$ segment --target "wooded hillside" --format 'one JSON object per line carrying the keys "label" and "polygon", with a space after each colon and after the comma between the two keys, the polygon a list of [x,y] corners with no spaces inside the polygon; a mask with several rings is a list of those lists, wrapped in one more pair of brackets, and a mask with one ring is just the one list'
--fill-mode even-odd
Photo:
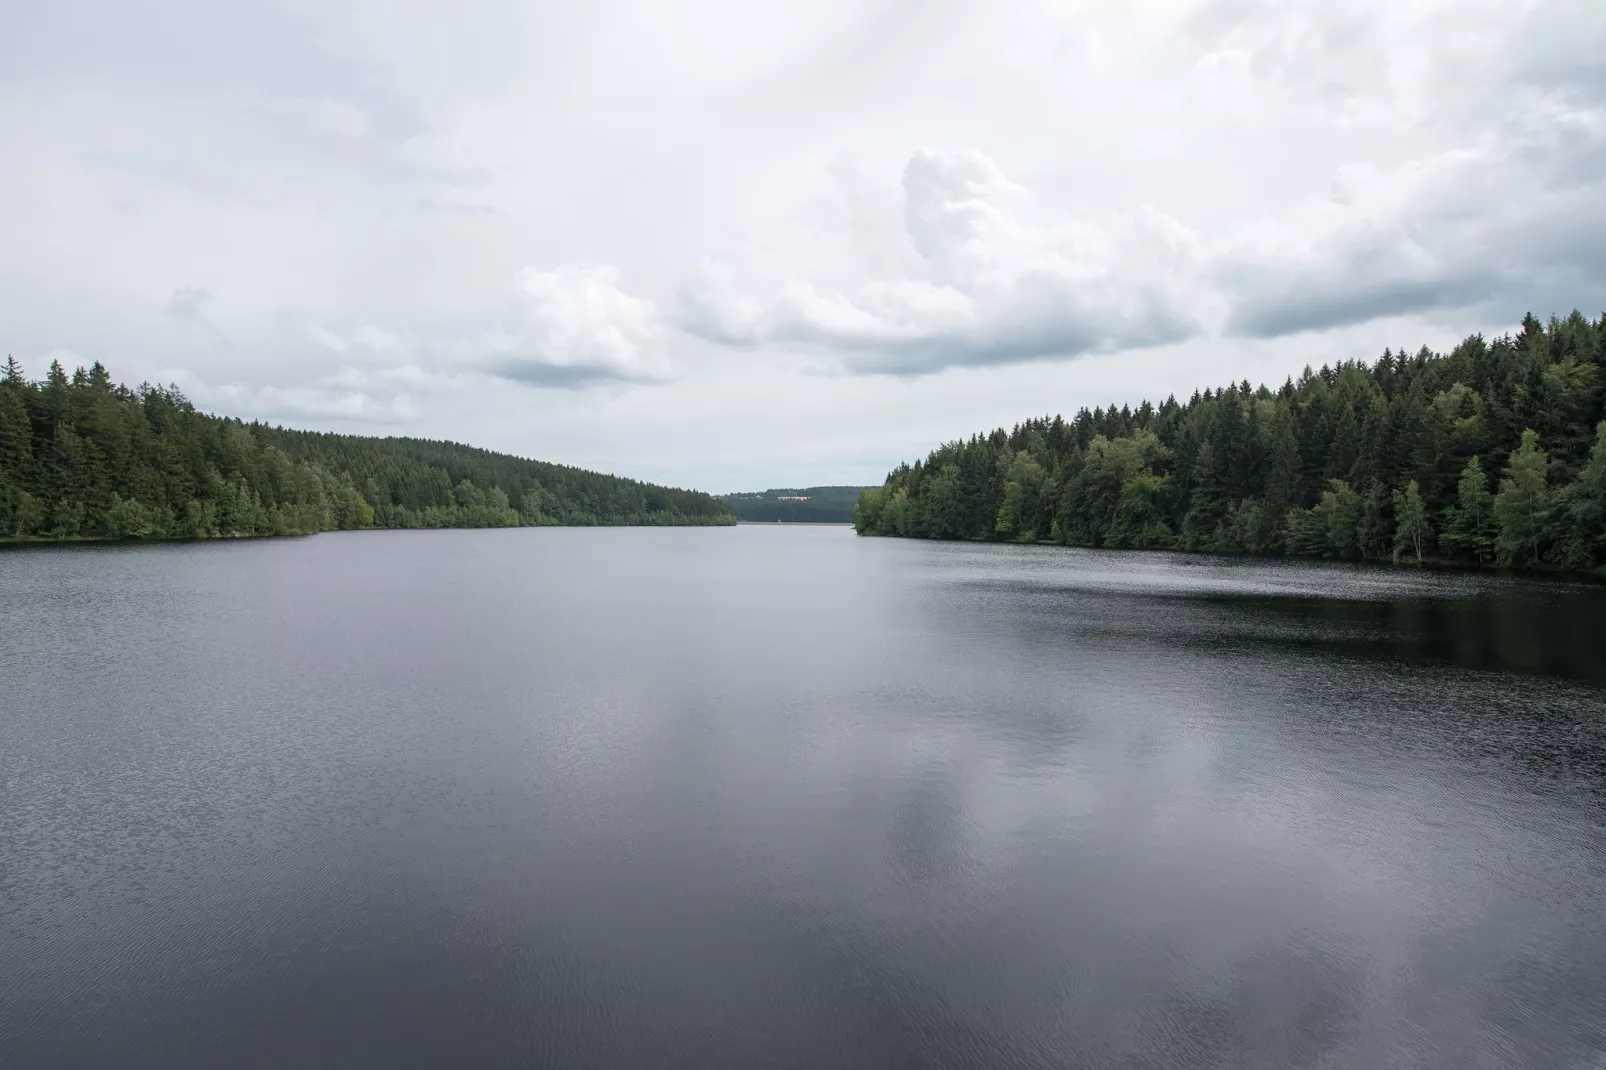
{"label": "wooded hillside", "polygon": [[8,357],[0,384],[0,538],[137,537],[195,538],[240,535],[304,534],[339,528],[489,527],[554,524],[584,525],[733,524],[734,518],[724,503],[709,495],[505,455],[448,442],[354,436],[290,430],[199,413],[176,387],[114,385],[100,363],[68,373],[55,361],[43,381],[27,382],[16,362]]}
{"label": "wooded hillside", "polygon": [[1172,547],[1203,551],[1421,560],[1436,557],[1476,564],[1587,569],[1606,563],[1606,317],[1593,322],[1576,313],[1544,324],[1529,315],[1515,336],[1468,338],[1448,354],[1387,352],[1374,363],[1348,362],[1305,372],[1274,390],[1245,381],[1179,401],[1079,411],[1071,420],[1046,417],[941,446],[924,459],[891,472],[883,487],[863,494],[854,515],[859,533],[957,539],[1043,540],[1090,547]]}

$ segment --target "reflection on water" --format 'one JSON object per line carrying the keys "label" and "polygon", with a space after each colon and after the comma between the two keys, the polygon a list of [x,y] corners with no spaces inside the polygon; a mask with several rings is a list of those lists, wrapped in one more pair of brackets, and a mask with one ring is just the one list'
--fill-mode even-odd
{"label": "reflection on water", "polygon": [[1012,589],[1045,605],[1108,598],[1113,617],[1124,618],[1117,606],[1138,599],[1152,601],[1151,610],[1134,620],[1116,619],[1109,625],[1123,635],[1159,634],[1167,641],[1268,643],[1282,650],[1300,646],[1363,657],[1392,656],[1500,672],[1521,672],[1606,683],[1606,641],[1591,615],[1606,605],[1606,591],[1596,585],[1457,572],[1436,572],[1376,566],[1224,559],[1165,553],[1147,553],[947,547],[938,560],[980,588]]}
{"label": "reflection on water", "polygon": [[21,1066],[549,1065],[824,1066],[1596,1066],[1606,1054],[1606,856],[1605,591],[1591,586],[1406,570],[857,539],[840,529],[359,533],[280,542],[0,554],[0,792],[0,1051]]}

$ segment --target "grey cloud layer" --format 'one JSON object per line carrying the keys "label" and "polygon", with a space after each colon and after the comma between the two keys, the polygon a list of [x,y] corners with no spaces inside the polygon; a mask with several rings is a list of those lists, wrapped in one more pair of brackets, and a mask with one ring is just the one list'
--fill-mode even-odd
{"label": "grey cloud layer", "polygon": [[1214,241],[1156,211],[1118,220],[1047,223],[1030,198],[981,153],[921,151],[903,174],[906,237],[919,258],[912,271],[833,294],[799,281],[766,300],[745,292],[722,269],[705,267],[690,274],[680,289],[677,325],[696,336],[728,346],[804,345],[841,353],[847,371],[909,374],[1170,344],[1212,331],[1263,339],[1441,310],[1474,309],[1507,319],[1521,309],[1606,303],[1606,99],[1582,96],[1596,81],[1567,86],[1568,108],[1543,95],[1496,136],[1388,170],[1358,165],[1338,175],[1328,196]]}
{"label": "grey cloud layer", "polygon": [[[57,350],[136,381],[174,379],[212,408],[323,427],[393,424],[560,457],[580,438],[598,462],[680,466],[675,480],[754,463],[717,433],[735,425],[789,462],[853,439],[870,475],[936,434],[1018,415],[1023,399],[1057,391],[1056,407],[1189,389],[1285,362],[1353,356],[1576,306],[1597,313],[1606,293],[1606,4],[1581,0],[1216,0],[912,3],[908,0],[483,2],[455,6],[321,3],[316,0],[63,0],[0,9],[0,222],[0,342],[37,375]],[[841,482],[844,473],[819,469],[802,481]]]}
{"label": "grey cloud layer", "polygon": [[907,276],[870,281],[849,293],[825,294],[809,283],[794,283],[779,297],[763,303],[739,292],[725,271],[706,269],[683,284],[678,324],[689,332],[723,344],[752,345],[799,343],[848,352],[852,370],[917,374],[953,365],[990,364],[1168,343],[1196,334],[1198,295],[1189,292],[1196,250],[1193,236],[1170,220],[1152,213],[1103,224],[1044,225],[1029,192],[1010,182],[993,161],[978,151],[920,151],[909,162],[903,173],[905,230],[919,260]]}
{"label": "grey cloud layer", "polygon": [[[1504,319],[1530,306],[1544,312],[1606,301],[1606,80],[1597,57],[1606,49],[1606,14],[1570,3],[1401,7],[1250,3],[1185,12],[1178,33],[1205,54],[1193,65],[1200,92],[1236,109],[1278,89],[1329,99],[1351,125],[1389,127],[1426,141],[1433,123],[1444,146],[1388,165],[1356,164],[1338,170],[1327,193],[1228,231],[1191,227],[1156,210],[1116,219],[1055,221],[981,152],[922,151],[910,160],[903,176],[905,238],[919,258],[906,271],[834,290],[801,280],[765,295],[735,285],[729,272],[706,267],[690,273],[680,289],[677,323],[689,333],[728,346],[806,346],[840,354],[845,370],[908,374],[1169,344],[1207,333],[1270,338],[1400,316],[1462,310]],[[1522,36],[1500,41],[1501,28]],[[1530,41],[1541,36],[1543,59]]]}

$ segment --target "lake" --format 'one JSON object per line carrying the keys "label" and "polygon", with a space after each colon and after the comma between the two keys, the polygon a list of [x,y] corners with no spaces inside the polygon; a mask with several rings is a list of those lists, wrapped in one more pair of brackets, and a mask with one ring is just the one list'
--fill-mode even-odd
{"label": "lake", "polygon": [[1360,566],[857,538],[840,527],[342,532],[303,539],[0,552],[0,1062],[9,1067],[1601,1067],[1606,1066],[1606,587]]}

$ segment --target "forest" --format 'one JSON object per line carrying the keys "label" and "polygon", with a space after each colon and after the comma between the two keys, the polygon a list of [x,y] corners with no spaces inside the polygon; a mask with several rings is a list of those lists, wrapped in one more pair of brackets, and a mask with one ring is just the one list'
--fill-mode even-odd
{"label": "forest", "polygon": [[1306,371],[1275,389],[1243,382],[1165,402],[1078,411],[1073,419],[1043,417],[938,447],[924,460],[892,470],[882,487],[862,493],[853,518],[859,534],[1318,557],[1354,560],[1432,561],[1526,569],[1600,571],[1606,554],[1606,315],[1592,322],[1577,311],[1545,323],[1528,314],[1517,332],[1491,340],[1472,335],[1448,353],[1387,351],[1374,363],[1351,361]]}
{"label": "forest", "polygon": [[190,538],[309,534],[333,529],[479,527],[558,525],[728,525],[736,522],[727,506],[714,496],[500,454],[449,442],[330,434],[291,430],[199,413],[177,387],[114,385],[100,362],[69,374],[54,360],[44,380],[29,382],[15,360],[8,357],[0,381],[0,540]]}
{"label": "forest", "polygon": [[852,522],[854,508],[864,488],[855,486],[821,486],[802,488],[783,488],[723,495],[723,499],[740,522],[757,523],[812,523],[845,524]]}

